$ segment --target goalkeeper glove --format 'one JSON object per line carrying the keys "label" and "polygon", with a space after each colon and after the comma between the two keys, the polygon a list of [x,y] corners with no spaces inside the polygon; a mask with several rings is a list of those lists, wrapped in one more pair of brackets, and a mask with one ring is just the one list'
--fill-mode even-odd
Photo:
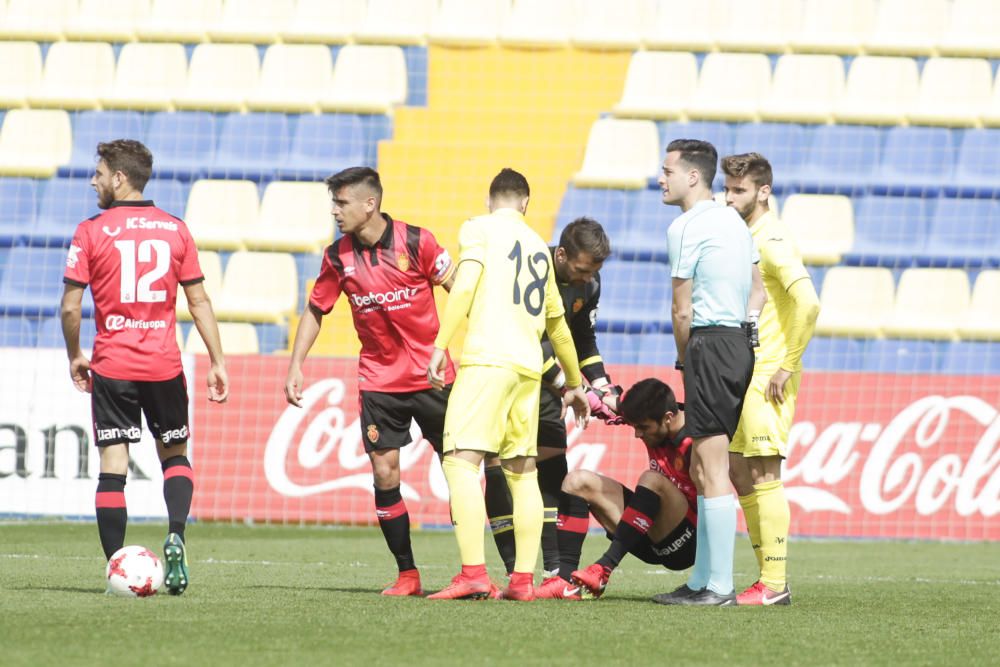
{"label": "goalkeeper glove", "polygon": [[[619,398],[622,392],[621,387],[616,385],[606,385],[600,388],[595,388],[591,387],[587,392],[587,397],[591,411],[591,415],[600,419],[611,425],[619,425],[625,423],[624,419],[617,414],[619,403]],[[613,407],[609,406],[605,399],[610,396]]]}

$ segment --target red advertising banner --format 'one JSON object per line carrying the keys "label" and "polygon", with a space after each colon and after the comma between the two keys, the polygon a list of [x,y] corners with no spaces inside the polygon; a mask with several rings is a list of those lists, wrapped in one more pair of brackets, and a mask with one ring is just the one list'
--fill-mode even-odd
{"label": "red advertising banner", "polygon": [[[801,385],[796,422],[791,432],[784,479],[792,510],[792,532],[798,535],[987,540],[1000,540],[1000,392],[1000,377],[919,376],[860,373],[807,372]],[[310,359],[306,366],[306,386],[302,410],[286,404],[282,391],[287,357],[235,357],[228,362],[233,394],[225,406],[208,405],[202,381],[205,361],[199,357],[195,383],[194,435],[197,484],[193,514],[200,519],[248,519],[281,522],[374,522],[370,466],[363,447],[358,419],[356,362],[349,359]],[[648,464],[642,446],[627,426],[610,427],[597,421],[582,431],[570,426],[569,469],[587,468],[632,485]],[[433,450],[413,425],[414,443],[401,450],[402,492],[413,520],[425,524],[448,524],[447,487]],[[653,374],[670,383],[681,395],[679,375],[673,369],[642,367],[612,367],[613,378],[624,386]]]}

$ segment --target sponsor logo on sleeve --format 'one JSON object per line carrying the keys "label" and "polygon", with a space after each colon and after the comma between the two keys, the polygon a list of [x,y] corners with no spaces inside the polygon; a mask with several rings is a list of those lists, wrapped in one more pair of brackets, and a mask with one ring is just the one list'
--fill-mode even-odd
{"label": "sponsor logo on sleeve", "polygon": [[71,269],[76,268],[79,260],[78,255],[82,249],[75,245],[71,245],[68,251],[66,262],[66,266]]}

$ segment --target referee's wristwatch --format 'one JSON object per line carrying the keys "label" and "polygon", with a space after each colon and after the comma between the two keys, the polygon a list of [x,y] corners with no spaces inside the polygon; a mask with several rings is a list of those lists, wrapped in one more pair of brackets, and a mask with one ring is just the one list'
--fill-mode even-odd
{"label": "referee's wristwatch", "polygon": [[674,368],[679,371],[684,371],[684,363],[678,360],[679,361],[675,361]]}

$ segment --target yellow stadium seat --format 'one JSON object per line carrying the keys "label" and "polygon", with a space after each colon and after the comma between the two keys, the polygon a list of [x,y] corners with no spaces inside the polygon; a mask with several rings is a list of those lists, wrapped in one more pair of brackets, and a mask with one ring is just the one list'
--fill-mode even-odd
{"label": "yellow stadium seat", "polygon": [[500,43],[506,46],[526,48],[562,48],[569,45],[571,20],[574,14],[572,0],[514,0],[511,11],[503,25],[499,37]]}
{"label": "yellow stadium seat", "polygon": [[66,23],[72,20],[78,10],[78,0],[9,0],[4,17],[0,24],[0,39],[13,40],[58,41],[64,39],[63,29]]}
{"label": "yellow stadium seat", "polygon": [[803,9],[801,27],[790,37],[790,47],[794,52],[805,53],[823,53],[853,55],[862,52],[862,44],[874,25],[875,11],[875,0],[806,0]]}
{"label": "yellow stadium seat", "polygon": [[709,53],[702,64],[698,86],[686,110],[689,118],[734,121],[751,121],[759,119],[760,102],[767,97],[771,82],[771,68],[767,55],[761,54]]}
{"label": "yellow stadium seat", "polygon": [[148,16],[150,9],[150,0],[80,0],[79,10],[74,18],[67,22],[64,28],[65,37],[70,40],[92,40],[114,42],[130,42],[136,39],[136,28],[139,22]]}
{"label": "yellow stadium seat", "polygon": [[284,42],[297,43],[342,44],[352,40],[355,32],[364,18],[367,4],[365,0],[341,0],[334,2],[327,0],[298,0],[294,12],[288,22],[281,30],[280,36]]}
{"label": "yellow stadium seat", "polygon": [[320,100],[320,108],[325,111],[357,113],[390,113],[394,106],[404,103],[407,96],[407,72],[403,50],[397,46],[347,45],[340,50],[333,71],[332,81],[327,92]]}
{"label": "yellow stadium seat", "polygon": [[42,64],[41,51],[37,42],[31,41],[17,41],[15,42],[0,42],[0,62],[4,63],[4,67],[0,69],[0,108],[23,107],[27,105],[27,98],[29,91],[41,81],[42,73]]}
{"label": "yellow stadium seat", "polygon": [[844,123],[880,124],[888,125],[905,124],[907,112],[912,108],[917,99],[919,87],[919,77],[916,61],[910,58],[899,57],[860,56],[852,62],[847,78],[845,92],[834,113],[835,120]]}
{"label": "yellow stadium seat", "polygon": [[146,110],[173,110],[173,100],[184,88],[187,77],[187,59],[184,47],[177,43],[129,43],[122,46],[119,56],[113,88],[100,99],[101,107]]}
{"label": "yellow stadium seat", "polygon": [[[259,353],[259,344],[256,329],[251,323],[223,322],[218,323],[221,346],[225,355],[251,355]],[[203,340],[196,327],[192,326],[188,333],[187,342],[184,349],[187,353],[202,355],[207,355],[208,351]]]}
{"label": "yellow stadium seat", "polygon": [[970,302],[968,273],[961,269],[945,269],[922,268],[905,270],[900,278],[894,305],[882,324],[885,335],[892,337],[949,340],[958,340],[958,322],[968,309]]}
{"label": "yellow stadium seat", "polygon": [[640,46],[642,28],[654,16],[649,4],[643,0],[618,0],[612,4],[605,0],[578,0],[576,7],[577,16],[574,21],[575,25],[571,34],[571,44],[579,48],[600,49],[621,49],[634,50]]}
{"label": "yellow stadium seat", "polygon": [[581,170],[573,176],[572,181],[576,187],[639,189],[646,187],[650,177],[655,176],[661,161],[658,132],[655,122],[648,120],[600,119],[593,124],[589,134]]}
{"label": "yellow stadium seat", "polygon": [[259,212],[259,198],[256,183],[245,180],[219,180],[203,179],[194,183],[188,198],[185,220],[198,247],[203,249],[238,250],[243,248],[242,237],[245,228],[256,225]]}
{"label": "yellow stadium seat", "polygon": [[333,64],[329,47],[324,45],[296,45],[276,44],[268,47],[264,57],[257,89],[247,99],[247,108],[257,111],[272,111],[292,113],[319,112],[318,102],[321,92],[329,87],[332,79]]}
{"label": "yellow stadium seat", "polygon": [[716,47],[716,40],[719,28],[729,10],[729,3],[725,0],[701,0],[697,2],[691,2],[687,0],[659,0],[654,13],[642,33],[642,42],[646,49],[666,50],[713,51]]}
{"label": "yellow stadium seat", "polygon": [[510,0],[442,0],[439,10],[432,19],[428,33],[428,41],[433,44],[468,47],[495,44],[500,27],[510,12],[511,4]]}
{"label": "yellow stadium seat", "polygon": [[259,250],[318,253],[333,241],[334,231],[329,193],[324,183],[308,182],[272,182],[266,188],[260,208],[260,213],[256,226],[246,226],[243,236],[243,243],[248,249]]}
{"label": "yellow stadium seat", "polygon": [[41,82],[29,92],[28,99],[30,106],[37,108],[100,109],[100,99],[108,93],[115,76],[115,61],[111,44],[104,42],[58,42],[51,45],[47,53]]}
{"label": "yellow stadium seat", "polygon": [[832,122],[834,108],[843,94],[845,85],[845,76],[842,58],[834,55],[790,54],[779,57],[775,68],[770,92],[761,104],[760,114],[763,120],[786,122],[823,123]]}
{"label": "yellow stadium seat", "polygon": [[294,0],[225,0],[221,17],[214,23],[209,25],[207,32],[210,39],[215,42],[248,42],[257,44],[272,43],[279,40],[279,35],[294,13]]}
{"label": "yellow stadium seat", "polygon": [[140,40],[194,43],[208,41],[207,31],[209,26],[215,24],[222,14],[222,0],[153,0],[153,4],[148,18],[139,22],[136,31]]}
{"label": "yellow stadium seat", "polygon": [[613,107],[614,115],[621,117],[660,119],[683,119],[685,109],[697,86],[698,77],[697,62],[693,53],[686,52],[639,51],[632,54],[621,100]]}
{"label": "yellow stadium seat", "polygon": [[717,36],[717,43],[721,51],[757,51],[775,53],[783,53],[787,50],[791,37],[801,25],[801,0],[760,0],[753,2],[738,1],[732,3],[726,15],[724,26]]}
{"label": "yellow stadium seat", "polygon": [[[213,251],[199,250],[198,255],[199,262],[204,278],[203,286],[210,299],[214,298],[221,293],[222,279],[222,266],[219,254]],[[177,291],[176,308],[177,320],[188,321],[192,319],[188,308],[188,304],[183,286],[179,286]]]}
{"label": "yellow stadium seat", "polygon": [[175,108],[222,111],[244,111],[247,96],[255,90],[259,76],[259,58],[257,48],[251,44],[200,44],[194,49],[191,59],[186,87],[174,98]]}
{"label": "yellow stadium seat", "polygon": [[406,45],[421,45],[426,44],[427,33],[437,4],[437,0],[369,0],[365,17],[355,34],[356,41],[363,43]]}
{"label": "yellow stadium seat", "polygon": [[981,272],[976,280],[971,299],[970,307],[959,321],[958,332],[963,339],[969,339],[1000,340],[1000,270],[987,270]]}
{"label": "yellow stadium seat", "polygon": [[998,70],[996,78],[994,82],[992,95],[988,106],[982,115],[982,121],[984,125],[991,126],[1000,126],[1000,70]]}
{"label": "yellow stadium seat", "polygon": [[72,138],[69,114],[63,110],[37,110],[15,109],[6,113],[0,133],[0,176],[18,175],[45,178],[53,176],[58,166],[69,161],[72,149]]}
{"label": "yellow stadium seat", "polygon": [[851,250],[854,242],[854,221],[852,204],[848,197],[840,195],[793,194],[786,199],[782,208],[781,217],[793,232],[805,263],[812,265],[834,265],[839,263],[843,254]]}
{"label": "yellow stadium seat", "polygon": [[816,333],[820,335],[875,337],[882,337],[881,322],[894,305],[894,286],[892,272],[886,268],[864,267],[838,267],[830,268],[824,279],[820,296],[821,308],[816,327]]}
{"label": "yellow stadium seat", "polygon": [[907,116],[911,123],[929,125],[962,126],[976,126],[982,114],[988,106],[991,93],[991,68],[988,60],[969,58],[935,58],[927,59],[923,67],[917,99]]}
{"label": "yellow stadium seat", "polygon": [[871,54],[904,55],[932,55],[944,29],[948,25],[950,4],[949,0],[881,0],[872,31],[864,42],[865,52]]}
{"label": "yellow stadium seat", "polygon": [[943,55],[956,56],[975,56],[991,58],[1000,58],[1000,4],[993,0],[954,0],[949,24],[937,44],[937,51]]}
{"label": "yellow stadium seat", "polygon": [[238,251],[232,254],[226,266],[220,296],[215,300],[215,309],[219,320],[236,321],[263,322],[284,324],[288,316],[294,314],[298,306],[298,282],[295,260],[291,254]]}

